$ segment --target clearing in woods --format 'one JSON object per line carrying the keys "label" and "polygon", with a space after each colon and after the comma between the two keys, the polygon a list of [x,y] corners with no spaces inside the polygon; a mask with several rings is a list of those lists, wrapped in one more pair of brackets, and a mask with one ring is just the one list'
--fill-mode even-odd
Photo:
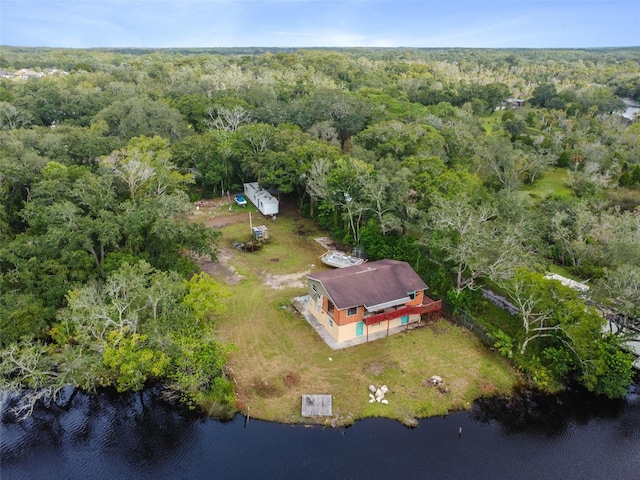
{"label": "clearing in woods", "polygon": [[[217,263],[203,258],[200,266],[217,280],[226,284],[233,295],[225,300],[227,310],[215,323],[220,340],[235,344],[238,349],[229,356],[228,372],[236,384],[238,408],[254,418],[287,423],[323,423],[333,425],[345,425],[363,417],[389,417],[411,425],[418,418],[445,414],[450,411],[469,408],[472,401],[481,396],[510,392],[517,381],[517,376],[506,360],[483,346],[473,334],[444,320],[434,324],[365,344],[337,351],[332,350],[292,306],[291,298],[306,294],[305,276],[310,272],[325,268],[318,259],[327,250],[314,239],[327,236],[313,221],[301,217],[295,207],[284,205],[276,221],[263,217],[253,206],[241,207],[216,201],[203,204],[194,212],[193,220],[221,230],[222,239]],[[331,418],[302,418],[301,413],[301,397],[307,394],[327,394],[332,396],[333,414]],[[236,249],[233,244],[250,240],[249,211],[253,226],[264,224],[269,228],[271,241],[257,251],[249,253]],[[369,401],[369,385],[379,386],[388,385],[387,405]],[[445,388],[433,388],[429,380],[434,374],[442,377]]]}

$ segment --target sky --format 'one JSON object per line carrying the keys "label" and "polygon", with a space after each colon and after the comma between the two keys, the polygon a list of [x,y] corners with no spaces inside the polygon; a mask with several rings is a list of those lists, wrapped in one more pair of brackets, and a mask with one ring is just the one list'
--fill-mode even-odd
{"label": "sky", "polygon": [[79,48],[108,47],[178,48],[195,47],[468,47],[477,48],[575,48],[640,46],[640,0],[518,0],[502,1],[466,0],[162,0],[0,0],[0,45]]}

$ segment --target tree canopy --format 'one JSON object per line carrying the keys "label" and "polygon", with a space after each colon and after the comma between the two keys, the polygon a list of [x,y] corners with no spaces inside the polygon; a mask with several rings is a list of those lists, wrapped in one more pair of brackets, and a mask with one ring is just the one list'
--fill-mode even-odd
{"label": "tree canopy", "polygon": [[[640,49],[572,50],[396,49],[275,50],[239,49],[161,51],[22,49],[3,47],[0,68],[9,72],[28,67],[44,73],[40,78],[0,78],[0,342],[3,349],[0,376],[5,388],[34,388],[35,398],[68,383],[89,389],[110,384],[121,390],[141,388],[148,380],[163,379],[191,398],[212,387],[228,392],[222,369],[228,347],[217,341],[211,325],[225,291],[197,272],[192,254],[215,254],[219,232],[188,221],[193,199],[238,189],[244,181],[258,181],[264,188],[274,188],[331,233],[335,240],[367,250],[371,258],[392,257],[409,261],[430,284],[434,293],[469,309],[482,307],[474,292],[481,287],[501,285],[520,310],[507,326],[489,324],[490,333],[535,382],[577,380],[595,392],[618,397],[630,370],[630,360],[620,349],[621,336],[602,335],[601,316],[590,307],[621,313],[634,327],[638,318],[637,279],[640,266],[640,188],[640,125],[621,116],[626,96],[640,101]],[[539,277],[550,266],[594,285],[589,304]]]}

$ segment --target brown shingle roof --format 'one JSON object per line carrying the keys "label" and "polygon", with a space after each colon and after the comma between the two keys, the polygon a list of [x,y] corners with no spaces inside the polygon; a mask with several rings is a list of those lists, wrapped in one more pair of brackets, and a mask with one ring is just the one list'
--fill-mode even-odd
{"label": "brown shingle roof", "polygon": [[321,282],[331,300],[338,309],[343,309],[363,305],[367,307],[381,305],[400,300],[408,300],[409,293],[426,290],[427,286],[407,262],[386,259],[345,268],[319,272],[308,275],[308,278]]}

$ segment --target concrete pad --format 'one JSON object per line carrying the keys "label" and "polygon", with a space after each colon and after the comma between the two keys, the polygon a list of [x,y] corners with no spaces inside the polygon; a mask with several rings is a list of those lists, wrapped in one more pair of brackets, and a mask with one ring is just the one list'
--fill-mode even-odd
{"label": "concrete pad", "polygon": [[305,417],[332,416],[332,395],[302,395],[302,416]]}

